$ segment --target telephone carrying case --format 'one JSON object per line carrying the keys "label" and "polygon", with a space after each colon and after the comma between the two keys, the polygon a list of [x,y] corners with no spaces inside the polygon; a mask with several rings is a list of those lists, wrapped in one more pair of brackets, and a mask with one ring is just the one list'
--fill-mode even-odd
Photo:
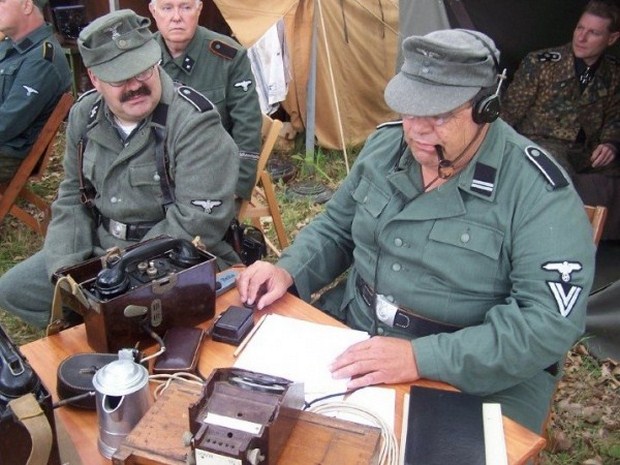
{"label": "telephone carrying case", "polygon": [[131,348],[141,341],[147,346],[155,343],[151,331],[162,337],[169,328],[180,326],[194,326],[213,317],[215,310],[216,257],[196,247],[190,241],[161,236],[131,246],[117,254],[91,259],[79,264],[58,270],[54,277],[61,296],[62,305],[82,315],[84,320],[88,343],[95,351],[104,353],[115,352],[122,348]]}
{"label": "telephone carrying case", "polygon": [[24,416],[25,420],[42,415],[46,418],[52,433],[52,442],[48,457],[47,465],[60,465],[60,460],[56,436],[54,415],[51,396],[36,373],[28,363],[0,325],[0,465],[27,465],[33,445],[33,437],[20,418],[20,414],[16,413],[14,402],[24,400],[26,396],[32,396],[34,400],[33,404],[38,406],[39,415],[31,414]]}

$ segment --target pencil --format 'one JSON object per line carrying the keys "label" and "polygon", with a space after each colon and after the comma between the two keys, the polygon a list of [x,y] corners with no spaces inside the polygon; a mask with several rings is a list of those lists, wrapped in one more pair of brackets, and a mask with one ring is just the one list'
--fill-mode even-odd
{"label": "pencil", "polygon": [[257,331],[265,320],[267,314],[266,314],[261,317],[257,323],[246,337],[234,352],[232,356],[236,358],[243,350]]}

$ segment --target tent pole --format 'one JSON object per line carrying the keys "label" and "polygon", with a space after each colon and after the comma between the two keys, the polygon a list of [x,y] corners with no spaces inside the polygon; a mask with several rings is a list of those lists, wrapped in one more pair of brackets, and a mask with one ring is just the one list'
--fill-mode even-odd
{"label": "tent pole", "polygon": [[309,77],[307,85],[306,116],[305,156],[310,165],[314,162],[315,150],[314,139],[315,141],[315,118],[316,88],[317,44],[317,30],[318,24],[317,20],[316,5],[313,9],[312,35],[311,40],[310,68]]}
{"label": "tent pole", "polygon": [[111,12],[115,11],[119,9],[119,0],[109,0],[109,11]]}

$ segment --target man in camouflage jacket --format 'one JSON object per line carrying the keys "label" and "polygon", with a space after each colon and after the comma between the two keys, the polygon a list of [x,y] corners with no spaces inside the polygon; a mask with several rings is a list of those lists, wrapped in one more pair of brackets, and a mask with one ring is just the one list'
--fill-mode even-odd
{"label": "man in camouflage jacket", "polygon": [[620,187],[618,181],[620,174],[620,67],[615,59],[604,52],[620,38],[620,13],[618,7],[598,0],[592,0],[586,7],[574,30],[572,42],[563,46],[536,51],[527,55],[518,69],[503,101],[502,118],[518,131],[547,149],[569,173],[584,203],[607,205],[610,214],[603,238],[620,239],[620,211]]}
{"label": "man in camouflage jacket", "polygon": [[[509,88],[503,104],[502,118],[523,134],[547,147],[571,173],[583,171],[589,169],[619,172],[612,162],[616,157],[618,148],[613,144],[620,141],[620,69],[614,59],[604,53],[607,47],[615,43],[619,35],[617,24],[586,9],[575,29],[572,42],[561,47],[545,49],[528,54],[519,67]],[[602,150],[602,144],[614,154],[601,160],[596,159],[597,150]]]}

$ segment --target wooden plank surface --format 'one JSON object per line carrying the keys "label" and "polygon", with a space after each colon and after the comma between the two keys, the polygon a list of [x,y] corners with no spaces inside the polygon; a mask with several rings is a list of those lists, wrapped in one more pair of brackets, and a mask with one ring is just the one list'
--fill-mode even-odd
{"label": "wooden plank surface", "polygon": [[[85,328],[82,324],[68,329],[54,336],[46,337],[22,346],[21,351],[41,378],[56,400],[56,371],[58,366],[64,359],[72,354],[92,351],[86,342]],[[109,465],[110,461],[101,456],[97,449],[97,420],[95,411],[87,411],[70,407],[62,407],[57,410],[57,415],[75,444],[84,463],[90,465]],[[506,438],[509,465],[524,465],[530,458],[535,457],[544,446],[546,440],[508,418],[504,417],[503,421]],[[341,325],[341,323],[295,297],[288,294],[262,311],[255,312],[256,321],[266,313],[274,313],[324,324]],[[235,348],[230,345],[206,339],[202,346],[199,364],[199,370],[206,378],[214,368],[231,366],[234,362],[233,352]],[[409,385],[393,385],[396,391],[395,422],[396,437],[400,439],[400,427],[402,420],[402,407],[404,394],[409,393]],[[216,303],[216,313],[220,313],[231,305],[241,305],[237,291],[233,289],[218,297]],[[420,380],[414,384],[445,389],[455,389],[443,383],[426,380]],[[200,325],[205,328],[210,327],[211,320]]]}

